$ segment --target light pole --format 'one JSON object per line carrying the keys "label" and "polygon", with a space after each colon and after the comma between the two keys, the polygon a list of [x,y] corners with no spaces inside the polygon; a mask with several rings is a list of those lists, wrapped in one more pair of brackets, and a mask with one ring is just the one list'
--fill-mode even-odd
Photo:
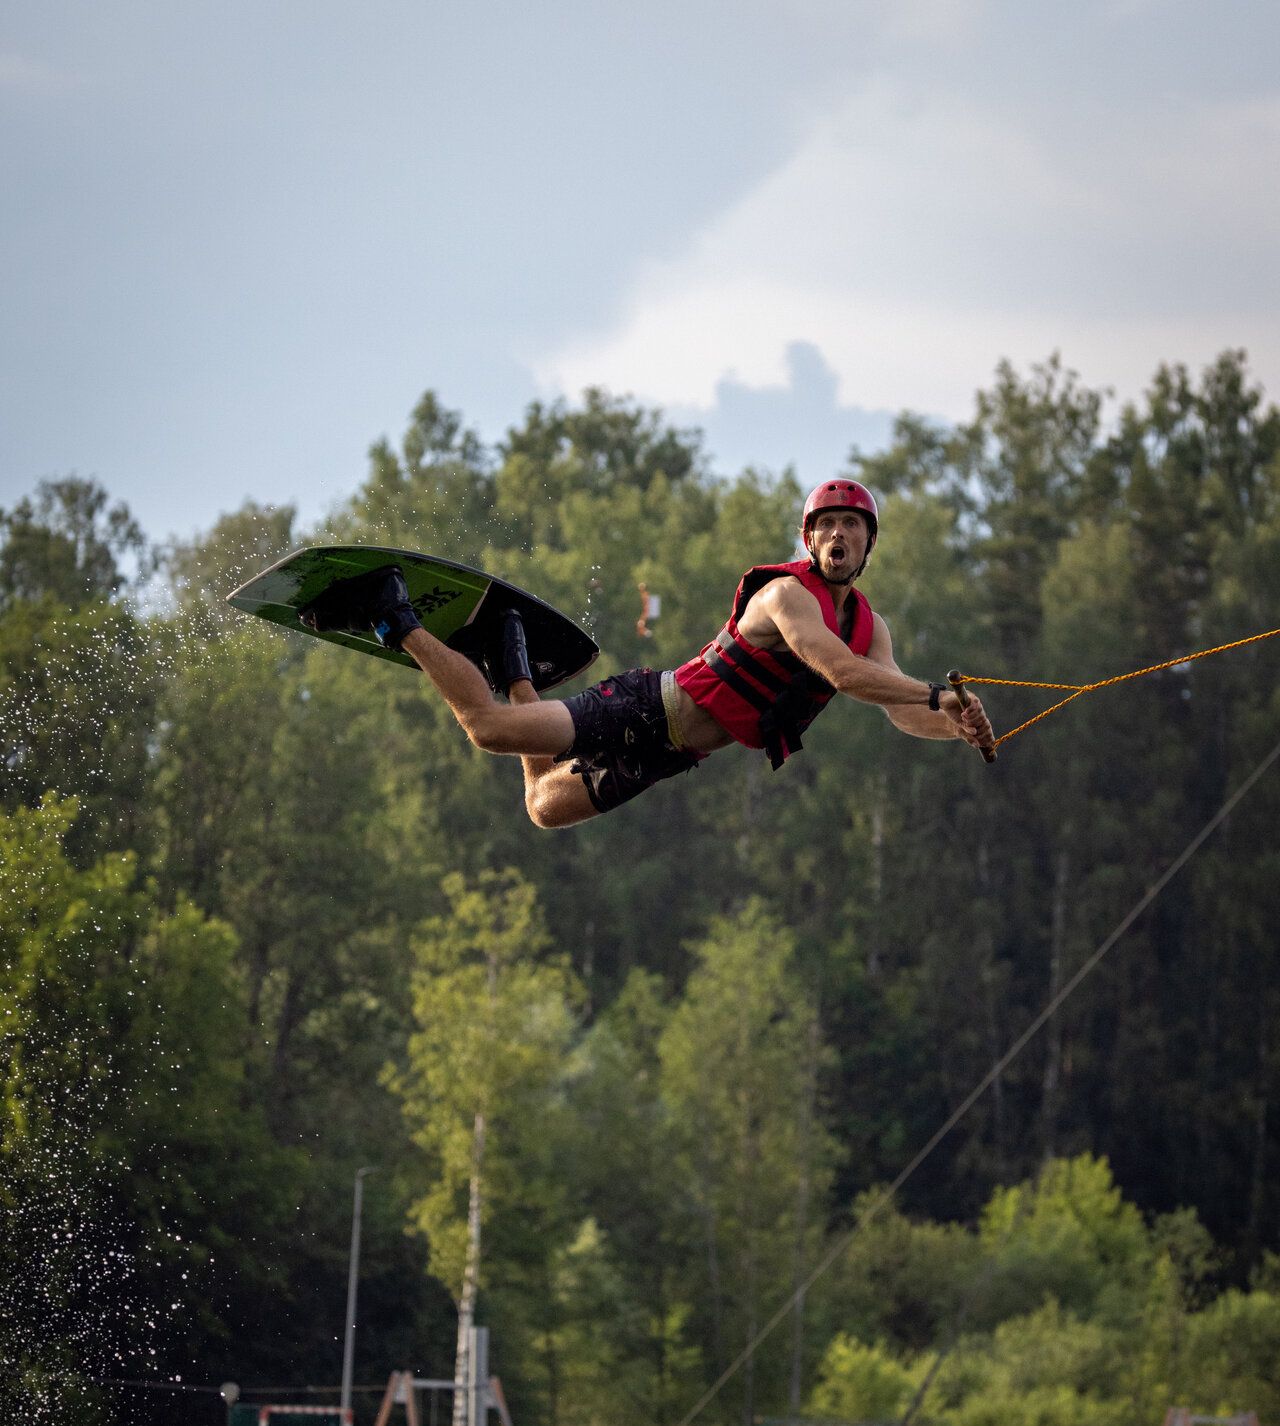
{"label": "light pole", "polygon": [[351,1242],[350,1253],[341,1392],[341,1407],[344,1422],[349,1419],[347,1415],[351,1409],[354,1342],[360,1243],[361,1215],[364,1177],[375,1170],[375,1165],[359,1168],[355,1176]]}

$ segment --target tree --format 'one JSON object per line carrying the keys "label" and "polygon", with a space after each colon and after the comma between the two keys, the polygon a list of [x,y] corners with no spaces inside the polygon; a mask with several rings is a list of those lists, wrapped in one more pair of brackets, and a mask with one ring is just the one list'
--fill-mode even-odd
{"label": "tree", "polygon": [[0,1056],[0,1264],[0,1311],[14,1420],[42,1397],[54,1404],[79,1391],[80,1378],[203,1366],[217,1337],[236,1326],[239,1312],[271,1291],[272,1265],[236,1234],[236,1221],[253,1223],[255,1234],[284,1236],[299,1159],[271,1147],[259,1109],[246,1101],[243,1061],[234,1054],[240,1011],[231,933],[184,902],[163,914],[127,853],[78,869],[62,850],[77,809],[50,796],[38,807],[0,816],[0,996],[7,1016]]}
{"label": "tree", "polygon": [[110,848],[142,847],[146,836],[140,815],[147,775],[147,740],[153,715],[158,668],[137,614],[119,596],[144,580],[154,564],[149,544],[123,504],[108,507],[107,493],[94,483],[74,478],[43,483],[0,519],[0,807],[36,806],[47,788],[80,799],[82,814],[70,835],[76,855],[89,859]]}
{"label": "tree", "polygon": [[829,1343],[821,1363],[821,1378],[812,1395],[811,1408],[815,1413],[860,1422],[897,1420],[909,1404],[919,1383],[920,1370],[914,1370],[895,1359],[882,1344],[867,1344],[840,1332]]}
{"label": "tree", "polygon": [[[40,482],[34,498],[25,497],[10,511],[0,510],[0,613],[17,601],[35,602],[45,600],[73,611],[88,602],[114,597],[132,583],[142,583],[154,569],[155,557],[142,531],[124,504],[107,507],[108,494],[95,482],[73,477]],[[121,565],[133,563],[132,573]]]}
{"label": "tree", "polygon": [[[454,872],[442,881],[450,911],[423,923],[413,942],[418,968],[413,987],[414,1033],[410,1036],[405,1066],[390,1072],[390,1082],[401,1098],[412,1140],[423,1150],[432,1185],[413,1205],[412,1222],[429,1239],[431,1272],[447,1286],[458,1307],[457,1381],[465,1380],[467,1341],[482,1284],[491,1286],[501,1311],[504,1279],[526,1300],[498,1329],[516,1340],[530,1329],[520,1315],[538,1317],[539,1305],[528,1296],[550,1271],[550,1256],[564,1229],[557,1221],[558,1193],[546,1157],[547,1143],[557,1140],[555,1085],[573,1024],[574,981],[560,957],[548,956],[549,941],[533,889],[514,873],[486,873],[471,884]],[[557,1364],[554,1355],[541,1363],[549,1420],[556,1420]],[[481,1251],[486,1232],[495,1240],[487,1267]],[[455,1392],[455,1422],[465,1401]]]}
{"label": "tree", "polygon": [[[717,1375],[756,1334],[774,1304],[796,1284],[798,1264],[809,1262],[820,1236],[835,1147],[814,1110],[815,1077],[824,1067],[826,1051],[810,1049],[814,1011],[794,977],[795,939],[760,900],[750,900],[734,918],[715,918],[705,939],[693,948],[697,964],[660,1043],[664,1092],[677,1128],[681,1167],[688,1183],[686,1208],[703,1239],[699,1258],[690,1263],[685,1294],[702,1308],[694,1324],[707,1361]],[[740,1385],[742,1421],[751,1421],[758,1399],[783,1398],[787,1378],[785,1345],[776,1338],[745,1363]]]}
{"label": "tree", "polygon": [[161,673],[149,633],[130,610],[108,602],[89,603],[70,613],[50,601],[12,603],[0,617],[0,727],[4,728],[0,763],[0,804],[10,809],[37,804],[47,789],[78,798],[83,810],[68,843],[78,858],[91,859],[110,849],[145,849],[150,833],[144,812],[150,775],[149,746]]}
{"label": "tree", "polygon": [[659,1046],[672,1012],[658,977],[636,968],[614,1001],[598,1015],[567,1066],[566,1106],[572,1120],[561,1171],[581,1226],[560,1260],[558,1279],[562,1323],[559,1355],[576,1386],[565,1393],[567,1406],[581,1399],[594,1404],[579,1411],[584,1423],[603,1417],[620,1426],[663,1426],[679,1417],[697,1393],[701,1361],[685,1329],[691,1312],[680,1266],[696,1248],[680,1212],[682,1180],[672,1113],[664,1097]]}
{"label": "tree", "polygon": [[219,518],[208,534],[195,541],[171,546],[164,552],[163,565],[171,592],[179,609],[192,620],[187,637],[194,642],[212,637],[220,626],[236,627],[245,617],[225,604],[227,594],[305,541],[296,528],[296,512],[293,506],[265,507],[249,500],[237,511]]}
{"label": "tree", "polygon": [[461,415],[444,407],[430,390],[417,402],[398,452],[383,438],[371,446],[369,476],[349,503],[329,524],[334,538],[361,540],[414,549],[429,549],[432,553],[473,563],[477,550],[485,546],[495,532],[489,476],[489,456],[477,436],[463,426]]}
{"label": "tree", "polygon": [[[1264,1286],[1207,1297],[1208,1239],[1192,1213],[1182,1212],[1149,1223],[1120,1195],[1105,1161],[1084,1156],[1047,1162],[1035,1180],[997,1191],[986,1205],[978,1231],[906,1219],[891,1210],[858,1231],[841,1265],[836,1330],[827,1345],[811,1402],[813,1411],[837,1412],[851,1420],[900,1418],[967,1426],[1032,1419],[1069,1426],[1115,1426],[1189,1403],[1225,1413],[1270,1409],[1275,1396],[1268,1368],[1276,1349],[1276,1299]],[[925,1312],[903,1317],[907,1285],[917,1287]],[[914,1332],[932,1316],[923,1340]]]}
{"label": "tree", "polygon": [[393,997],[408,968],[395,943],[397,914],[413,917],[423,876],[415,843],[395,844],[381,792],[380,738],[386,712],[353,659],[256,627],[221,638],[215,656],[188,664],[166,690],[156,765],[157,867],[167,894],[185,893],[235,927],[247,990],[249,1026],[271,1046],[263,1090],[281,1139],[335,1128],[335,1104],[344,1101],[347,1073],[333,1061],[327,1042],[344,1023],[371,1056],[365,1072],[377,1074],[379,1032],[406,1020]]}

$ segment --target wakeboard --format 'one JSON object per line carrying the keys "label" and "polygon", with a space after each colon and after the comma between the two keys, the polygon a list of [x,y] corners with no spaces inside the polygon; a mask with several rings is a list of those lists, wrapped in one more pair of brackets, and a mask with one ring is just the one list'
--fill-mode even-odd
{"label": "wakeboard", "polygon": [[403,573],[414,610],[426,630],[456,650],[469,656],[482,653],[491,641],[503,612],[515,608],[524,625],[534,686],[540,693],[578,675],[597,658],[599,647],[579,625],[536,596],[480,570],[440,558],[392,548],[368,546],[325,546],[300,549],[267,568],[226,597],[230,605],[268,621],[378,658],[416,668],[409,655],[381,646],[371,629],[367,635],[341,631],[317,632],[300,623],[300,613],[337,582],[395,564]]}

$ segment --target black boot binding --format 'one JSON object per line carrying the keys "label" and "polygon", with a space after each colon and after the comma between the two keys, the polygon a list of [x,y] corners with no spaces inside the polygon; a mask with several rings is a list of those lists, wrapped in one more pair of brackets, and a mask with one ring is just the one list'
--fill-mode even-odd
{"label": "black boot binding", "polygon": [[365,634],[371,630],[385,647],[398,650],[405,636],[414,629],[422,627],[409,599],[408,589],[399,566],[388,566],[335,584],[314,602],[299,612],[299,621],[316,632],[338,631]]}
{"label": "black boot binding", "polygon": [[507,694],[513,684],[523,679],[532,682],[525,632],[520,615],[515,609],[506,609],[502,614],[492,642],[486,652],[485,663],[489,681],[495,692]]}

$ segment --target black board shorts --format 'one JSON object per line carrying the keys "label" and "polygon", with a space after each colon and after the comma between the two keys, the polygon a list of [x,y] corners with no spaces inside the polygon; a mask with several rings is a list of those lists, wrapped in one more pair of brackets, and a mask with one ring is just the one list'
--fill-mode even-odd
{"label": "black board shorts", "polygon": [[691,769],[702,759],[700,753],[676,747],[671,740],[659,672],[646,668],[631,670],[609,678],[565,700],[575,725],[575,742],[559,761],[573,760],[571,770],[581,776],[592,803],[601,814],[618,807],[660,781]]}

